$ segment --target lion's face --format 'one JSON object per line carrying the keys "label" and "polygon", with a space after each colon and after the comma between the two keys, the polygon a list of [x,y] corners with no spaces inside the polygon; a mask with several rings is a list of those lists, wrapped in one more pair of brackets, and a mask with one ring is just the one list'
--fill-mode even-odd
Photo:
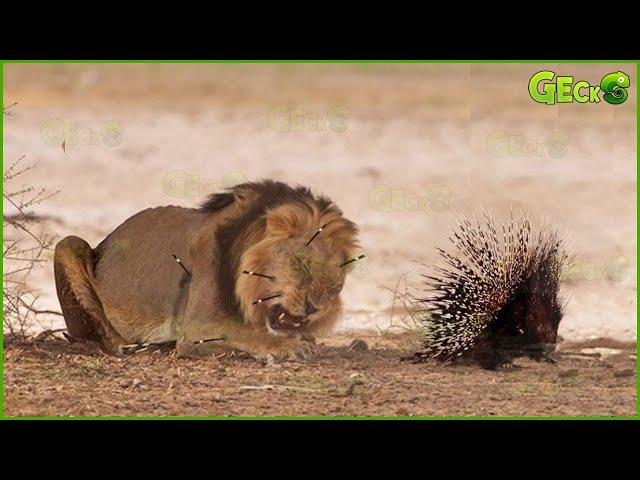
{"label": "lion's face", "polygon": [[307,328],[313,330],[316,323],[324,323],[329,317],[334,318],[340,310],[340,301],[339,296],[345,280],[345,271],[338,266],[343,262],[340,252],[330,252],[326,243],[320,242],[316,245],[305,246],[305,242],[295,239],[287,239],[273,246],[270,253],[271,257],[266,265],[269,271],[277,272],[275,279],[269,287],[282,296],[273,299],[266,313],[266,323],[270,331],[277,333],[290,333]]}
{"label": "lion's face", "polygon": [[[340,295],[349,266],[339,267],[353,255],[356,246],[355,229],[352,223],[333,212],[329,215],[309,215],[309,211],[299,211],[292,207],[282,208],[268,216],[265,235],[263,239],[245,251],[242,257],[236,290],[246,322],[265,326],[270,333],[276,335],[295,335],[307,332],[315,334],[328,331],[337,319],[341,311]],[[320,225],[328,225],[311,243],[307,244]],[[267,278],[242,272],[253,272],[272,277]]]}

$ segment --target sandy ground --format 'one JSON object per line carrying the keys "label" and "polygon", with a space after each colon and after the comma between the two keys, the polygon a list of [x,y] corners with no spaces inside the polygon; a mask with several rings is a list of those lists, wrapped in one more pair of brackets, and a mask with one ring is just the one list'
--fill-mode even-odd
{"label": "sandy ground", "polygon": [[[637,79],[634,65],[124,65],[4,65],[4,105],[19,102],[4,119],[3,148],[5,165],[22,155],[37,165],[12,186],[27,184],[59,193],[36,209],[44,232],[57,236],[80,235],[94,246],[126,218],[145,207],[165,204],[196,205],[209,193],[241,181],[269,178],[308,185],[333,199],[360,227],[362,248],[368,259],[354,270],[344,289],[345,315],[332,342],[396,325],[392,294],[383,287],[418,288],[420,269],[414,260],[434,262],[434,247],[446,245],[448,233],[458,217],[487,208],[498,218],[522,207],[536,217],[546,216],[565,232],[574,260],[561,287],[569,302],[559,332],[565,340],[605,347],[610,339],[632,345],[636,340],[636,89],[633,80],[629,100],[623,105],[534,104],[526,90],[530,75],[545,68],[597,83],[605,73],[622,70]],[[367,353],[360,361],[329,350],[323,358],[328,382],[339,384],[360,368],[377,380],[362,391],[372,394],[331,401],[326,407],[287,406],[286,400],[302,395],[289,391],[237,393],[237,387],[255,372],[257,383],[286,381],[285,373],[255,368],[252,363],[232,361],[226,372],[246,376],[220,387],[223,399],[232,392],[237,402],[188,407],[184,398],[174,408],[158,399],[158,414],[287,414],[287,407],[304,414],[324,413],[372,413],[397,414],[400,407],[416,414],[547,414],[545,403],[527,405],[527,395],[491,405],[490,385],[505,385],[518,376],[461,369],[441,371],[389,363],[385,374],[385,353]],[[118,385],[142,376],[142,359],[125,362],[80,354],[58,359],[55,345],[24,347],[24,363],[13,346],[7,352],[7,411],[18,413],[90,414],[80,400],[67,406],[18,402],[26,397],[58,398],[31,383],[42,375],[26,376],[29,361],[51,363],[51,371],[97,361],[96,393],[117,388],[120,396],[134,392]],[[594,361],[572,360],[559,366],[587,371],[585,379],[598,379],[583,399],[579,390],[574,402],[561,403],[561,392],[551,392],[550,411],[560,414],[631,412],[631,399],[618,405],[617,387],[633,380],[611,377],[613,371]],[[440,397],[428,385],[414,393],[419,400],[376,405],[378,394],[404,391],[403,376],[424,382],[443,382],[450,387],[449,403],[432,403]],[[40,294],[39,308],[59,310],[50,261],[33,271],[28,284]],[[572,380],[560,380],[557,367],[530,365],[544,388]],[[152,414],[155,408],[131,397],[121,411]],[[61,317],[40,315],[34,329],[63,327]],[[174,358],[159,358],[157,372],[180,365]],[[116,405],[105,403],[93,413],[118,414]],[[46,388],[66,388],[55,374]],[[204,363],[194,366],[194,375],[215,368]],[[462,377],[470,382],[455,394],[455,385]],[[120,380],[106,381],[112,367]],[[458,403],[465,391],[474,401]],[[76,376],[76,393],[81,394],[80,377]],[[286,402],[269,406],[274,396]],[[5,238],[15,238],[17,233],[5,230]],[[159,386],[151,380],[149,395]]]}
{"label": "sandy ground", "polygon": [[272,365],[265,365],[248,358],[177,359],[169,353],[142,353],[123,358],[108,357],[89,344],[69,344],[64,340],[10,343],[5,352],[5,416],[15,416],[351,416],[636,416],[636,384],[635,351],[628,347],[588,349],[567,345],[556,352],[557,364],[537,363],[521,358],[513,370],[487,371],[474,366],[443,366],[402,362],[401,358],[409,354],[414,338],[396,335],[376,336],[365,335],[360,339],[371,347],[365,351],[350,350],[352,337],[337,336],[319,347],[318,355],[310,361],[285,361]]}

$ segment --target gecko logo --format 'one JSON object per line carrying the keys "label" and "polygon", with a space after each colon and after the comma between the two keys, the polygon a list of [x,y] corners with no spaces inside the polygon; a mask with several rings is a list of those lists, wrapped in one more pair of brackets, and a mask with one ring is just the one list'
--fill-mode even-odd
{"label": "gecko logo", "polygon": [[600,94],[607,103],[616,105],[624,103],[628,96],[627,89],[630,85],[630,80],[628,75],[621,71],[610,73],[604,76],[598,85],[591,85],[585,80],[574,82],[574,76],[557,76],[553,71],[540,71],[533,75],[529,82],[529,94],[535,102],[551,105],[558,103],[599,103],[601,99]]}

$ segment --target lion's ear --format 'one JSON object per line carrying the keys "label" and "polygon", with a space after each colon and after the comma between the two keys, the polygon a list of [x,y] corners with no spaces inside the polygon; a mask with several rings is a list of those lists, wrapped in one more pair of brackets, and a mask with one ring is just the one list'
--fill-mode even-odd
{"label": "lion's ear", "polygon": [[209,196],[205,202],[200,206],[201,210],[212,213],[217,211],[233,203],[235,199],[234,195],[231,193],[216,193]]}
{"label": "lion's ear", "polygon": [[199,208],[204,211],[213,213],[223,208],[235,203],[240,205],[249,204],[257,199],[258,193],[254,184],[248,183],[237,185],[225,192],[212,194],[207,199]]}

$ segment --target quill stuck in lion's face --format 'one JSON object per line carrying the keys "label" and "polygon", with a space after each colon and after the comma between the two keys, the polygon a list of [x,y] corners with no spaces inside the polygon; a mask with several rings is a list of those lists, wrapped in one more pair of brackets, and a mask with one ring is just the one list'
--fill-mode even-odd
{"label": "quill stuck in lion's face", "polygon": [[[246,313],[253,317],[253,322],[258,323],[263,322],[270,334],[285,335],[316,331],[318,325],[332,323],[332,319],[339,313],[341,306],[340,295],[345,279],[347,269],[339,267],[344,262],[345,255],[341,250],[332,252],[326,242],[316,241],[314,245],[306,245],[302,239],[287,239],[265,248],[264,258],[259,267],[264,272],[278,272],[274,275],[250,275],[246,282],[244,294],[254,298]],[[258,267],[252,265],[242,271],[253,273],[259,271]]]}
{"label": "quill stuck in lion's face", "polygon": [[351,265],[344,265],[356,246],[352,223],[340,217],[318,219],[326,222],[320,228],[295,207],[271,212],[267,219],[265,238],[244,252],[239,269],[245,274],[239,276],[236,291],[246,319],[251,323],[265,325],[270,334],[282,336],[309,333],[314,334],[321,333],[334,324],[342,309],[340,294]]}

